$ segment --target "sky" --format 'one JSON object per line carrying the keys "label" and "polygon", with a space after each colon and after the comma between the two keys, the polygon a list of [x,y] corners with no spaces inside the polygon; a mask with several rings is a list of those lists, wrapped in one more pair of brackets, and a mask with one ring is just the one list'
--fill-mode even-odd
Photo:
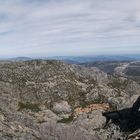
{"label": "sky", "polygon": [[37,57],[60,56],[74,56],[85,55],[120,54],[140,54],[140,0],[0,0],[0,57],[13,57],[20,56]]}

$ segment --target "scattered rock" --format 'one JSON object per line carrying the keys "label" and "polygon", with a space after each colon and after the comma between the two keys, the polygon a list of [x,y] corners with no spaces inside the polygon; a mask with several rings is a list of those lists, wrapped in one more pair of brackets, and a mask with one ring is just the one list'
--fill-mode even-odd
{"label": "scattered rock", "polygon": [[132,134],[122,134],[116,126],[110,123],[107,128],[103,129],[106,119],[102,116],[102,112],[113,109],[121,109],[132,105],[140,92],[140,85],[126,78],[117,76],[109,76],[105,73],[94,67],[91,68],[73,65],[68,65],[58,61],[30,60],[32,61],[12,62],[0,62],[0,140],[5,140],[68,140],[123,140],[123,138],[128,137],[126,140],[139,139],[139,131],[137,131]]}
{"label": "scattered rock", "polygon": [[71,113],[72,110],[70,105],[69,105],[67,101],[59,101],[61,102],[56,102],[53,104],[53,108],[52,109],[55,113],[60,114],[67,114]]}

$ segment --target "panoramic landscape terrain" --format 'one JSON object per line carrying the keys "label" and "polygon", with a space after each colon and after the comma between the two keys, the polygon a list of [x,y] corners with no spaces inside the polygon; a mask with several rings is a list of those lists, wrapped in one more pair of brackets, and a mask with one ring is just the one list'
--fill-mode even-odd
{"label": "panoramic landscape terrain", "polygon": [[0,140],[140,140],[140,0],[0,0]]}
{"label": "panoramic landscape terrain", "polygon": [[140,87],[138,78],[140,75],[139,70],[140,62],[136,61],[130,62],[102,62],[100,61],[78,65],[76,64],[68,64],[58,60],[17,60],[7,61],[0,61],[0,136],[1,140],[125,140],[136,140],[140,138],[139,129],[136,129],[136,131],[122,132],[118,126],[110,122],[105,128],[106,119],[102,114],[103,112],[110,111],[115,111],[126,108],[131,107],[140,94]]}

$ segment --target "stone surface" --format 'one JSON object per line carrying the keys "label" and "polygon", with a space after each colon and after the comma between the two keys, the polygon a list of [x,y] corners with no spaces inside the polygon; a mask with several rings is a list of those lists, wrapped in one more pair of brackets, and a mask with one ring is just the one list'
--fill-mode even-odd
{"label": "stone surface", "polygon": [[63,113],[66,114],[71,112],[72,111],[71,106],[67,103],[69,102],[63,101],[59,101],[61,102],[55,102],[53,105],[53,106],[52,110],[57,113],[59,114]]}
{"label": "stone surface", "polygon": [[102,115],[103,111],[121,109],[132,105],[140,94],[140,85],[132,80],[118,76],[109,76],[105,73],[94,67],[91,68],[74,65],[68,65],[58,61],[30,60],[32,61],[14,62],[0,62],[0,139],[3,140],[64,140],[118,140],[127,137],[128,140],[137,139],[139,138],[139,131],[137,131],[132,134],[124,134],[120,132],[118,127],[110,123],[109,126],[103,129],[106,120]]}

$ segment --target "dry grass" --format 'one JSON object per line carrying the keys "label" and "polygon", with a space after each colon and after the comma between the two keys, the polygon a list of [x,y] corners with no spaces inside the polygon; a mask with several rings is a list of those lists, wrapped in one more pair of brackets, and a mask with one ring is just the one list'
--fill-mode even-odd
{"label": "dry grass", "polygon": [[110,106],[109,108],[109,104],[105,103],[101,104],[93,104],[86,106],[88,107],[83,108],[79,107],[74,110],[74,115],[73,113],[74,118],[76,118],[84,113],[88,113],[93,111],[96,110],[101,110],[105,111],[109,110]]}

